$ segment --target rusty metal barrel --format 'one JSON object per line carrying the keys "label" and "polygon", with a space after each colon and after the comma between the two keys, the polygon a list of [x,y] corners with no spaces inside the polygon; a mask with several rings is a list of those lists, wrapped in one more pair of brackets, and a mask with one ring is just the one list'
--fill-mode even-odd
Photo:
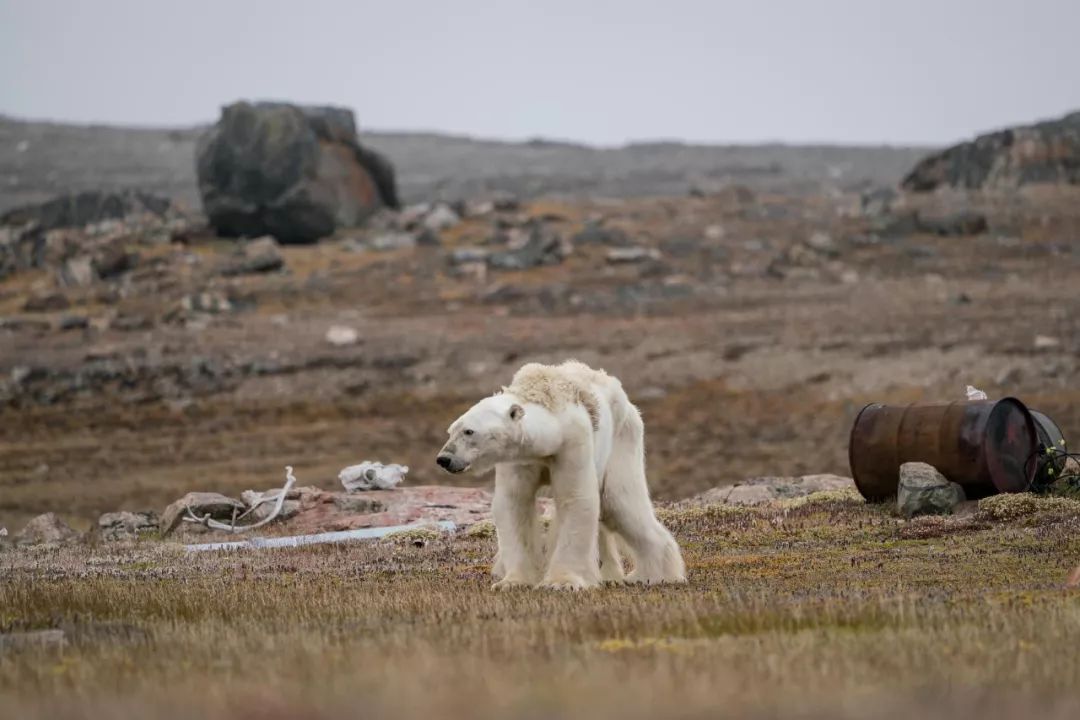
{"label": "rusty metal barrel", "polygon": [[860,493],[870,501],[880,501],[896,494],[899,481],[899,467],[906,462],[924,462],[934,466],[950,480],[961,485],[969,498],[978,498],[1001,492],[1020,492],[1029,488],[1035,475],[1038,440],[1036,424],[1030,411],[1016,398],[1007,398],[997,401],[967,401],[944,404],[918,404],[902,407],[874,403],[863,408],[857,416],[850,435],[849,458],[853,478]]}

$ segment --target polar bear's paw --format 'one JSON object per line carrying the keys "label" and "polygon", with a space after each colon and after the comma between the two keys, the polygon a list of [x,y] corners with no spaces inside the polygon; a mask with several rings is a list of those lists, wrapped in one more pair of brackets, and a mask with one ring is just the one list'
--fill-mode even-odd
{"label": "polar bear's paw", "polygon": [[522,588],[529,588],[534,586],[535,584],[522,577],[504,577],[493,584],[490,589],[497,591],[504,591]]}
{"label": "polar bear's paw", "polygon": [[557,590],[568,590],[577,591],[589,589],[598,586],[597,582],[589,582],[579,574],[567,572],[548,575],[540,584],[541,588]]}

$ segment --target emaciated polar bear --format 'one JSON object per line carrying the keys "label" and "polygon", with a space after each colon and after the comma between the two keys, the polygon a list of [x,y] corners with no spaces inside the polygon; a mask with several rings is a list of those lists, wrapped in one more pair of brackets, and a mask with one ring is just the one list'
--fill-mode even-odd
{"label": "emaciated polar bear", "polygon": [[[495,467],[493,510],[499,549],[493,570],[498,580],[493,587],[534,586],[580,589],[624,579],[619,544],[629,551],[633,568],[626,581],[644,583],[685,582],[685,566],[678,546],[669,531],[655,517],[645,477],[644,429],[641,417],[616,378],[573,360],[557,366],[525,364],[502,391],[477,403],[448,428],[449,439],[437,457],[437,463],[450,473],[472,472],[481,474]],[[550,484],[556,508],[547,549],[536,510],[537,490]]]}

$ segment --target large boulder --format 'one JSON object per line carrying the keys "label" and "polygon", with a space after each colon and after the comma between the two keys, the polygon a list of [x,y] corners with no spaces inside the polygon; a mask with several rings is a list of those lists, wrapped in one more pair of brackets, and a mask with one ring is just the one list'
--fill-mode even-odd
{"label": "large boulder", "polygon": [[1033,183],[1080,184],[1080,111],[1060,119],[989,133],[939,152],[920,161],[901,184],[905,189],[918,192],[934,190],[941,186],[973,189],[996,187],[1012,187]]}
{"label": "large boulder", "polygon": [[310,242],[333,233],[336,228],[357,225],[382,206],[399,207],[393,167],[383,156],[359,144],[352,111],[329,107],[302,107],[288,104],[238,102],[224,108],[219,122],[200,138],[197,148],[197,175],[205,213],[219,234],[229,237],[272,235],[284,243]]}

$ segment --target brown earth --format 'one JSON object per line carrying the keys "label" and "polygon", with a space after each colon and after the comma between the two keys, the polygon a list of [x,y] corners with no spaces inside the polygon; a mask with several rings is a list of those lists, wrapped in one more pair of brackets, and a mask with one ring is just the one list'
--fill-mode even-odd
{"label": "brown earth", "polygon": [[[936,236],[915,231],[870,242],[872,218],[859,214],[857,195],[779,195],[725,192],[698,198],[532,203],[517,217],[476,216],[443,233],[443,247],[357,252],[349,241],[375,233],[350,233],[315,246],[284,248],[287,273],[223,278],[216,272],[232,245],[196,234],[183,243],[147,246],[132,238],[140,256],[136,269],[118,279],[81,289],[61,289],[47,270],[18,273],[0,281],[0,376],[7,381],[0,411],[0,524],[14,531],[33,515],[52,510],[84,528],[103,511],[150,508],[158,510],[190,489],[229,493],[280,486],[284,465],[294,465],[300,484],[335,488],[337,470],[366,458],[407,464],[413,485],[451,482],[433,463],[448,423],[477,398],[500,387],[522,362],[577,358],[618,375],[645,414],[651,483],[659,499],[678,499],[717,485],[762,475],[847,474],[847,435],[857,410],[868,401],[959,400],[969,382],[996,397],[1012,394],[1055,418],[1070,438],[1080,433],[1077,398],[1080,204],[1078,191],[1033,188],[1016,194],[918,198],[926,213],[962,208],[987,211],[991,231],[977,236]],[[513,273],[454,266],[446,259],[450,249],[485,243],[497,222],[535,222],[568,238],[597,217],[626,231],[631,243],[659,250],[662,259],[615,265],[604,259],[608,248],[579,242],[561,265]],[[229,295],[231,312],[176,316],[181,297],[203,291]],[[331,325],[347,325],[360,333],[357,345],[335,348],[324,339]],[[27,298],[50,293],[64,294],[68,309],[28,312]],[[805,244],[817,230],[829,234],[836,249],[812,250]],[[88,329],[55,330],[62,316],[86,316]]]}

